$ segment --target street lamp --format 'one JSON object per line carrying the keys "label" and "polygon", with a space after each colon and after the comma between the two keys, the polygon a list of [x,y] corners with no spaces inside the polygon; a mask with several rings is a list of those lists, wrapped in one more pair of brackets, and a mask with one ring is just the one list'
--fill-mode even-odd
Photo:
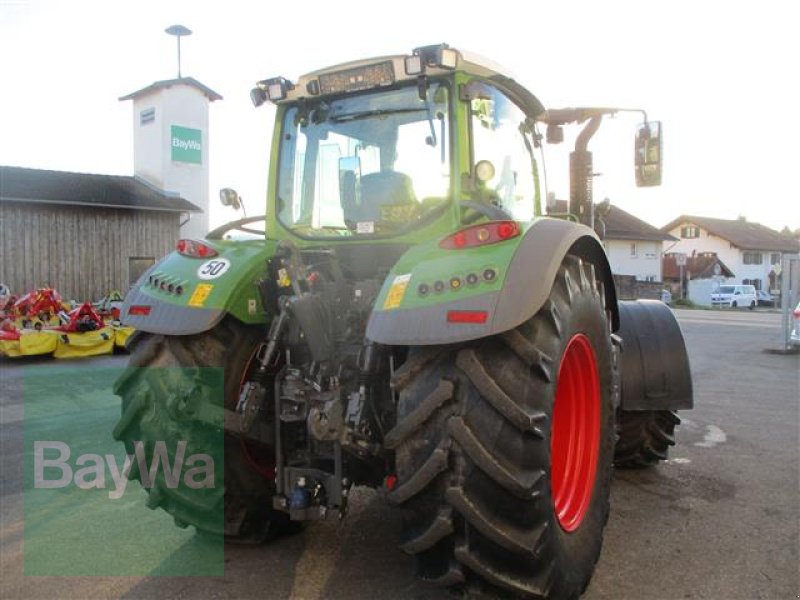
{"label": "street lamp", "polygon": [[182,25],[176,24],[165,29],[165,32],[176,37],[177,39],[178,72],[178,79],[182,79],[181,72],[181,62],[180,39],[183,36],[187,36],[192,34],[192,31]]}

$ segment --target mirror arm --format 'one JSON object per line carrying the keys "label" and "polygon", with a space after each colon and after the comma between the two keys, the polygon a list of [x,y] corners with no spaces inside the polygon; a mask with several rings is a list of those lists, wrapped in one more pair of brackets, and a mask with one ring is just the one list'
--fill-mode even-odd
{"label": "mirror arm", "polygon": [[588,122],[578,136],[576,140],[575,147],[575,151],[587,151],[587,147],[590,140],[600,127],[602,119],[602,115],[597,115],[590,118]]}

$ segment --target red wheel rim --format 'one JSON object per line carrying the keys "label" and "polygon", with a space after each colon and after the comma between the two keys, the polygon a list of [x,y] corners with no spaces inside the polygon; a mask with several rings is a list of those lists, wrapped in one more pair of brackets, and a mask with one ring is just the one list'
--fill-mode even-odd
{"label": "red wheel rim", "polygon": [[600,428],[600,388],[595,354],[588,338],[582,334],[577,334],[570,339],[560,364],[552,421],[551,442],[551,479],[552,497],[558,522],[564,531],[573,532],[579,527],[589,507],[594,487],[599,450]]}

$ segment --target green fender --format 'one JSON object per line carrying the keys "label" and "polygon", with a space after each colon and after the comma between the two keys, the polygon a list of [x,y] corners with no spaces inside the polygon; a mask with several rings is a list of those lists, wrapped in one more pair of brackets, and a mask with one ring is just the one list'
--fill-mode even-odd
{"label": "green fender", "polygon": [[[374,342],[390,345],[430,345],[461,342],[493,335],[515,328],[538,312],[547,299],[563,259],[570,252],[593,264],[598,276],[604,283],[606,304],[612,312],[613,326],[616,331],[619,324],[616,294],[609,264],[602,245],[594,231],[585,226],[564,220],[541,218],[522,226],[522,233],[519,237],[491,245],[465,249],[447,250],[439,248],[438,242],[422,244],[411,249],[400,259],[385,283],[368,322],[367,337]],[[454,311],[463,314],[486,315],[484,322],[450,322]],[[445,289],[437,293],[430,290],[437,281],[447,283]],[[483,276],[487,269],[495,271],[491,280]],[[449,285],[455,278],[462,282],[457,286]]]}
{"label": "green fender", "polygon": [[226,241],[218,240],[204,240],[206,244],[214,248],[219,255],[211,258],[193,258],[174,252],[168,255],[146,272],[128,293],[122,309],[121,319],[125,324],[145,332],[172,335],[187,335],[200,333],[214,327],[227,313],[248,324],[263,324],[267,320],[256,282],[265,275],[265,261],[274,254],[277,242],[269,240]]}

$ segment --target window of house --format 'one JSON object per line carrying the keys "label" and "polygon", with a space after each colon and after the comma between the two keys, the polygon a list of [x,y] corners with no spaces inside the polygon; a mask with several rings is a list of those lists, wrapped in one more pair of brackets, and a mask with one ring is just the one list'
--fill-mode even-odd
{"label": "window of house", "polygon": [[631,243],[630,246],[630,256],[633,257],[637,257],[637,247],[636,243]]}
{"label": "window of house", "polygon": [[770,263],[771,265],[775,265],[780,264],[781,260],[781,256],[780,253],[772,253],[770,256]]}
{"label": "window of house", "polygon": [[693,239],[699,237],[699,228],[695,226],[683,226],[680,231],[681,238],[686,239]]}
{"label": "window of house", "polygon": [[763,257],[762,253],[756,252],[743,252],[743,264],[748,265],[758,265],[763,264]]}
{"label": "window of house", "polygon": [[149,108],[145,109],[140,112],[140,125],[145,125],[154,122],[155,118],[155,110],[154,106]]}

